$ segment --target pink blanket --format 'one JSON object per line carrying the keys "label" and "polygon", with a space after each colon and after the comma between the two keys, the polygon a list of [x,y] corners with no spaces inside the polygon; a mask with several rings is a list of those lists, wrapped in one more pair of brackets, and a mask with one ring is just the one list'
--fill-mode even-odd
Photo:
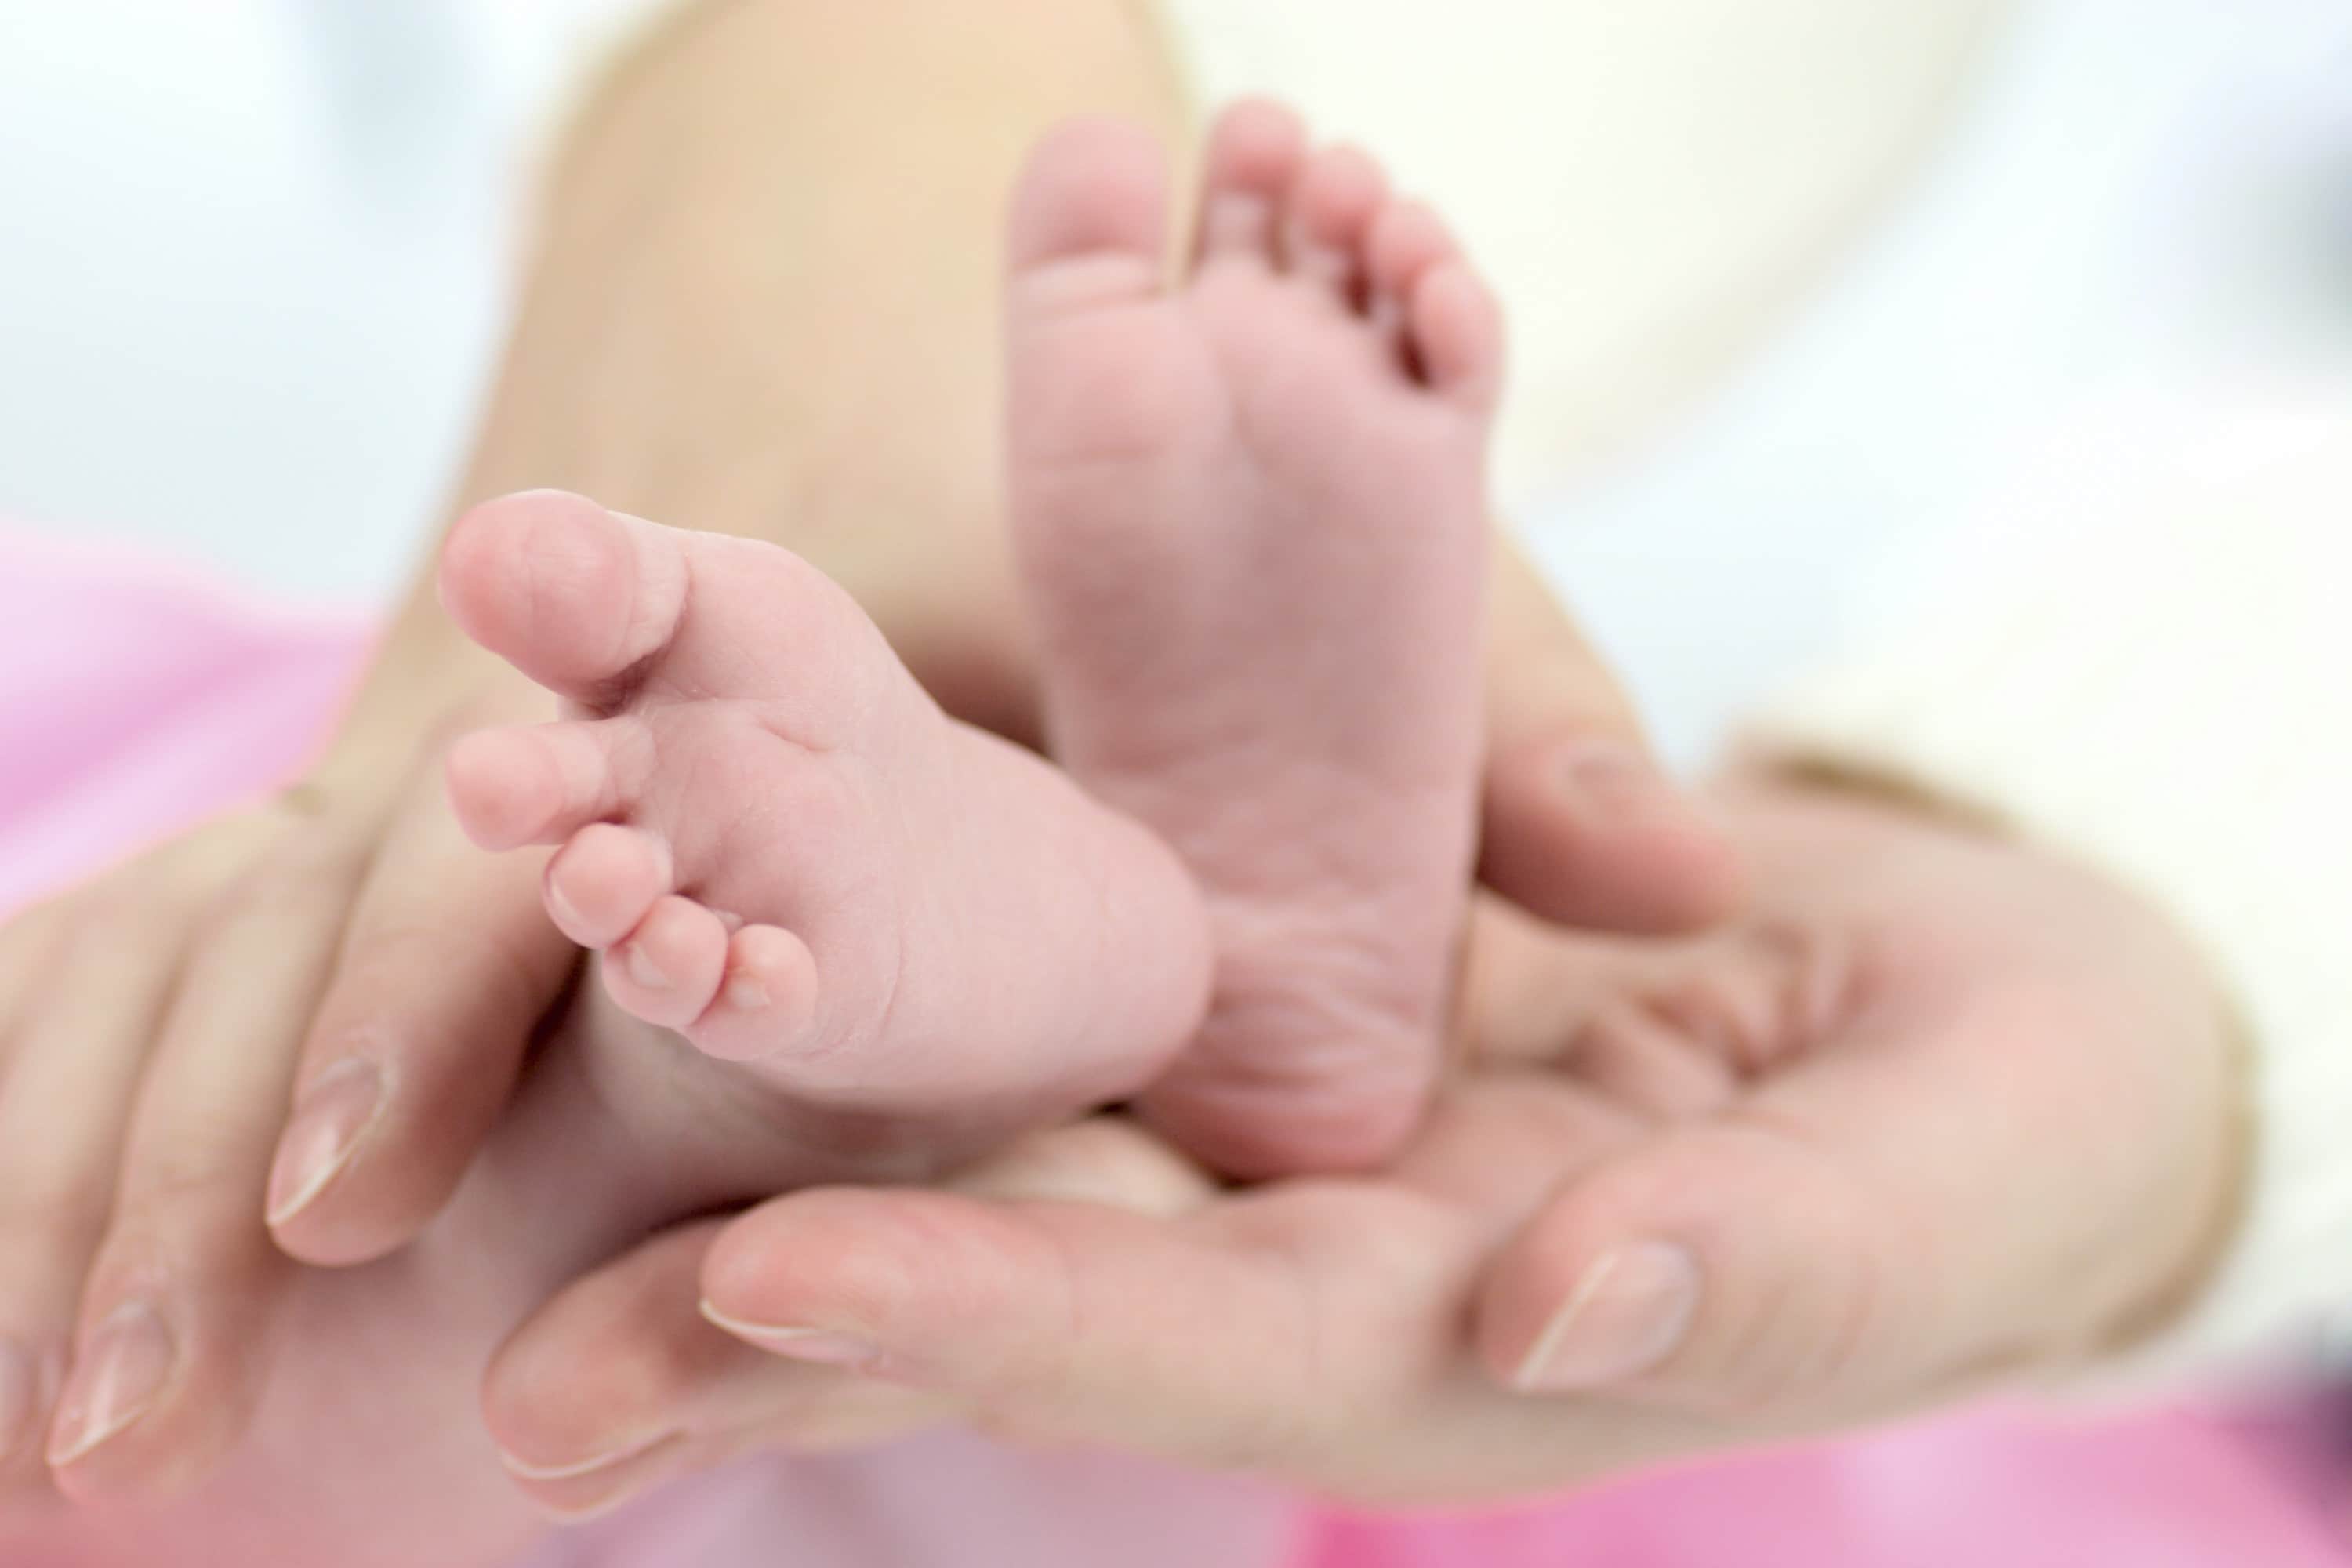
{"label": "pink blanket", "polygon": [[1618,1485],[1559,1503],[1515,1511],[1425,1521],[1328,1519],[1307,1568],[2337,1568],[2352,1560],[2323,1500],[2334,1489],[2321,1412],[2299,1407],[2259,1422],[2175,1409],[2077,1423],[2023,1409],[1990,1409],[1833,1445],[1707,1463]]}
{"label": "pink blanket", "polygon": [[[1307,1520],[1300,1562],[1311,1568],[1532,1568],[1587,1563],[1612,1568],[2352,1568],[2336,1530],[2330,1419],[2313,1405],[2258,1426],[2184,1408],[2080,1424],[2015,1409],[1979,1412],[1840,1445],[1712,1463],[1503,1514],[1395,1521],[1333,1514]],[[281,780],[300,764],[360,663],[363,636],[353,623],[246,603],[170,568],[0,533],[0,658],[14,676],[0,688],[0,910],[94,869],[138,845]],[[775,1561],[772,1533],[755,1553],[714,1517],[743,1509],[761,1475],[755,1468],[686,1491],[550,1554],[550,1559],[678,1568]],[[962,1513],[981,1499],[932,1493],[941,1511]],[[940,1518],[926,1534],[952,1542],[956,1521]]]}

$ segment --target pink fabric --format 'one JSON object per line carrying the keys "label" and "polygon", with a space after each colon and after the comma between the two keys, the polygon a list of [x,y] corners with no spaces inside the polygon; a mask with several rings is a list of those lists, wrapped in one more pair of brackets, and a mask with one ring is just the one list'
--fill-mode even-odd
{"label": "pink fabric", "polygon": [[[1839,1445],[1722,1461],[1607,1488],[1552,1506],[1476,1516],[1396,1521],[1333,1514],[1315,1521],[1299,1568],[1533,1568],[1587,1563],[1617,1568],[1959,1568],[2126,1564],[2131,1568],[2352,1568],[2332,1526],[2334,1459],[2322,1421],[2299,1412],[2265,1431],[2196,1411],[2166,1411],[2085,1425],[2011,1409],[1980,1412]],[[0,532],[0,910],[89,871],[231,802],[284,781],[304,760],[359,666],[365,631],[351,618],[299,616],[240,601],[170,569]],[[715,1477],[544,1560],[692,1567],[772,1561],[777,1536],[763,1528],[758,1552],[724,1521],[782,1500],[756,1465]],[[967,1519],[982,1500],[952,1488],[911,1492]],[[955,1521],[932,1518],[925,1533],[955,1539]],[[1062,1498],[1105,1493],[1099,1479]],[[1193,1560],[1244,1564],[1221,1551]]]}
{"label": "pink fabric", "polygon": [[2170,1410],[2084,1423],[2014,1408],[1950,1417],[1862,1439],[1709,1463],[1616,1485],[1554,1505],[1478,1516],[1403,1521],[1339,1516],[1326,1520],[1298,1568],[2337,1568],[2352,1561],[2329,1518],[2319,1416],[2300,1410],[2266,1431],[2207,1414]]}
{"label": "pink fabric", "polygon": [[357,670],[366,647],[366,626],[354,616],[302,616],[240,600],[190,572],[137,557],[0,531],[0,910],[88,873],[232,803],[284,782],[302,765]]}

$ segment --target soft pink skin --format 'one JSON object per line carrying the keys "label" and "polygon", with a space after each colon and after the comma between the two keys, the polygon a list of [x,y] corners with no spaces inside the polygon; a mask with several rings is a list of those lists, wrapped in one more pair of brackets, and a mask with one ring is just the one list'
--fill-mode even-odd
{"label": "soft pink skin", "polygon": [[1224,114],[1210,138],[1194,261],[1179,284],[1168,282],[1165,153],[1140,130],[1101,120],[1064,126],[1034,154],[1013,203],[1008,300],[1010,477],[1013,538],[1043,645],[1041,670],[1050,740],[1076,779],[1174,844],[1205,889],[1217,941],[1216,1000],[1199,1040],[1145,1100],[1150,1116],[1188,1150],[1231,1173],[1258,1176],[1366,1167],[1395,1152],[1418,1119],[1438,1062],[1473,858],[1481,761],[1482,617],[1488,521],[1482,470],[1501,371],[1497,308],[1428,208],[1391,197],[1378,166],[1349,148],[1309,153],[1297,117],[1271,104],[1243,103]]}
{"label": "soft pink skin", "polygon": [[462,826],[485,848],[560,845],[545,879],[548,913],[575,941],[602,951],[601,982],[617,1026],[644,1046],[643,1024],[677,1035],[768,1096],[891,1117],[942,1115],[991,1139],[1135,1090],[1155,1075],[1198,1024],[1209,954],[1202,907],[1181,865],[1150,833],[1090,801],[1034,755],[943,715],[845,593],[790,552],[762,542],[677,531],[612,513],[578,497],[534,492],[485,504],[457,525],[442,559],[442,597],[468,635],[564,700],[562,722],[477,733],[451,752],[450,796]]}
{"label": "soft pink skin", "polygon": [[[730,1222],[669,1231],[573,1287],[517,1331],[489,1372],[492,1425],[551,1456],[586,1455],[633,1430],[686,1433],[656,1467],[615,1466],[594,1482],[606,1500],[754,1444],[816,1441],[851,1423],[959,1419],[1056,1444],[1136,1448],[1377,1502],[1455,1503],[1560,1488],[1653,1461],[1909,1411],[2100,1353],[2189,1296],[2229,1223],[2236,1169],[2229,1011],[2199,954],[2138,897],[2063,860],[1863,795],[1764,778],[1721,797],[1758,872],[1755,912],[1713,937],[1641,945],[1541,931],[1496,910],[1477,924],[1475,1066],[1450,1081],[1402,1158],[1379,1175],[1218,1190],[1133,1125],[1109,1118],[1032,1139],[1022,1168],[957,1192],[833,1188],[783,1196]],[[1679,1340],[1620,1376],[1520,1393],[1530,1354],[1599,1258],[1645,1239],[1688,1247],[1704,1286]],[[791,1362],[799,1341],[762,1339],[761,1324],[815,1329],[866,1345],[878,1376],[852,1380]],[[705,1321],[677,1304],[698,1287],[713,1313],[743,1328],[734,1359],[709,1350]],[[550,1365],[630,1368],[632,1376],[548,1396]]]}
{"label": "soft pink skin", "polygon": [[[297,1533],[286,1500],[299,1492],[313,1529],[375,1487],[405,1529],[419,1494],[453,1527],[469,1511],[434,1474],[434,1437],[472,1440],[454,1416],[483,1337],[601,1250],[774,1167],[779,1127],[806,1145],[798,1181],[907,1169],[920,1148],[890,1148],[907,1128],[936,1143],[940,1120],[835,1116],[742,1091],[743,1075],[622,1014],[593,984],[570,1001],[579,955],[541,910],[542,856],[482,856],[458,834],[443,800],[441,759],[454,730],[536,716],[541,695],[516,679],[480,680],[430,614],[407,616],[304,788],[252,810],[229,812],[0,924],[0,988],[13,1102],[29,1108],[5,1143],[22,1202],[8,1240],[8,1329],[37,1349],[65,1346],[136,1293],[155,1298],[184,1362],[163,1403],[54,1479],[112,1522],[156,1526],[129,1561],[164,1562],[161,1542],[248,1561],[308,1557],[358,1563],[349,1540]],[[1484,865],[1488,885],[1549,918],[1625,930],[1685,929],[1722,916],[1738,899],[1738,864],[1720,834],[1653,772],[1633,713],[1524,562],[1498,557]],[[964,718],[1034,735],[1032,666],[1003,593],[982,474],[928,416],[812,454],[778,426],[776,448],[810,462],[793,495],[752,494],[730,521],[820,542],[862,535],[844,555],[941,699]],[[563,387],[616,363],[596,343],[513,374],[485,438],[482,473],[574,468]],[[690,303],[625,336],[665,371],[609,433],[624,472],[641,436],[669,454],[674,428],[702,432],[698,329],[716,297],[672,288]],[[84,684],[87,641],[30,631],[81,614],[44,563],[16,576],[18,645],[77,679],[37,683],[32,708],[48,739],[124,720]],[[257,782],[292,759],[253,745],[250,704],[194,733],[175,677],[141,695],[142,736],[162,753],[243,758],[228,776]],[[384,1100],[344,1164],[296,1207],[318,1129],[284,1110],[358,1062],[380,1071]],[[625,1122],[609,1143],[550,1112],[499,1119],[527,1065],[523,1095],[570,1053],[547,1030],[558,1017],[589,1069],[581,1096]],[[220,1494],[268,1551],[223,1544],[125,1500],[182,1490],[236,1454]],[[41,1447],[55,1389],[26,1418],[0,1473],[11,1500],[50,1491]],[[706,1140],[736,1171],[688,1170],[670,1141],[698,1068],[698,1116],[748,1124]],[[669,877],[593,829],[558,878]],[[591,264],[549,287],[594,302],[600,268],[630,275],[662,250],[559,247]],[[185,649],[175,595],[130,609],[138,641]],[[893,271],[873,291],[829,279],[794,295],[789,310],[828,312],[906,281]],[[689,198],[650,229],[709,250],[696,208],[715,187],[682,179]],[[74,820],[120,832],[121,795],[103,790]],[[322,1275],[288,1261],[351,1266],[389,1258],[423,1236],[426,1246],[387,1266]],[[370,1403],[393,1380],[424,1436]],[[33,863],[49,867],[87,852],[43,832]],[[519,1157],[509,1130],[529,1121],[548,1170]],[[707,174],[702,151],[664,142],[663,162]],[[908,493],[898,459],[914,448],[934,463]],[[579,1169],[612,1184],[614,1205],[563,1173]],[[145,826],[186,820],[204,785]],[[478,1285],[496,1300],[478,1314],[458,1301]],[[996,179],[989,160],[944,178]],[[244,647],[234,616],[210,634]],[[960,430],[951,391],[934,411]],[[534,1202],[502,1196],[520,1175]],[[552,418],[552,450],[530,437]]]}
{"label": "soft pink skin", "polygon": [[[824,693],[870,698],[858,718],[880,728],[902,717],[910,758],[928,745],[975,760],[955,776],[972,817],[1021,850],[1019,870],[1061,864],[1133,873],[1118,909],[978,910],[975,920],[1029,922],[1022,956],[1119,974],[1118,994],[957,981],[975,993],[1032,1004],[1023,1027],[1085,1043],[1066,1060],[1008,1049],[1003,1059],[877,1060],[871,1094],[830,1087],[853,1064],[817,1062],[801,1093],[789,1050],[746,1066],[709,1058],[587,985],[548,1020],[513,1098],[452,1199],[413,1243],[391,1258],[341,1269],[297,1268],[266,1250],[250,1198],[239,1205],[254,1254],[222,1254],[212,1228],[142,1227],[147,1247],[102,1265],[85,1292],[93,1323],[124,1299],[149,1301],[179,1352],[160,1398],[107,1440],[52,1472],[70,1505],[48,1492],[37,1430],[0,1470],[0,1561],[78,1568],[333,1562],[341,1568],[463,1568],[505,1563],[544,1531],[543,1509],[570,1513],[600,1502],[593,1480],[546,1473],[546,1444],[519,1444],[512,1479],[477,1417],[479,1374],[499,1338],[553,1290],[659,1226],[736,1199],[834,1179],[931,1173],[1041,1115],[1093,1100],[1108,1072],[1149,1073],[1151,1054],[1096,1047],[1139,1038],[1109,1027],[1155,1016],[1171,1047],[1182,1039],[1205,994],[1205,933],[1181,868],[1143,832],[1089,805],[1045,765],[1000,742],[968,740],[919,699],[895,708],[904,674],[856,662],[880,640],[852,611],[834,621],[833,589],[781,553],[730,541],[742,581],[766,564],[793,581],[756,584],[775,621],[835,652]],[[619,521],[572,498],[528,498],[475,514],[458,532],[451,595],[476,626],[604,633],[604,643],[530,642],[533,671],[585,677],[618,641],[655,625],[634,596],[583,618],[572,590],[639,589],[644,552],[702,550],[701,540]],[[637,899],[635,937],[672,980],[660,997],[699,988],[755,926],[715,945],[702,940],[707,908],[665,891],[704,849],[647,805],[636,826],[591,827],[553,867],[570,914],[590,924]],[[555,536],[522,539],[539,592],[499,622],[499,546],[544,523]],[[649,1371],[618,1357],[592,1368],[550,1368],[536,1391],[560,1402]],[[892,799],[904,847],[945,863],[978,840],[919,837],[938,795]],[[866,1561],[866,1521],[811,1523],[799,1543],[830,1561]],[[548,792],[488,789],[486,809],[536,831],[556,805]],[[690,749],[711,701],[605,724],[641,723]],[[996,1078],[1007,1087],[941,1111],[927,1097],[959,1068]],[[772,979],[799,950],[824,954],[839,924],[807,921],[808,943],[776,963],[754,943],[742,968]],[[1037,885],[1008,875],[996,888],[975,867],[940,884],[1011,900]],[[241,1080],[213,1079],[199,1102],[233,1135]],[[561,750],[578,730],[513,731],[526,749],[552,738],[557,765],[597,753]],[[697,620],[674,615],[652,642],[681,652]],[[1140,930],[1158,946],[1141,956],[1069,942],[1110,944]],[[247,1094],[257,1120],[274,1122],[282,1090]],[[474,970],[455,964],[413,983],[478,984]],[[782,984],[753,1019],[793,1022]],[[286,902],[292,931],[320,924],[311,901]],[[559,769],[542,781],[596,791],[600,776]],[[202,1058],[154,1091],[188,1089]],[[454,866],[492,871],[499,862],[468,851]],[[725,584],[697,596],[695,613],[726,601]],[[495,779],[478,747],[461,770]],[[481,901],[480,883],[457,879],[448,891]],[[265,926],[236,950],[260,957]],[[488,938],[487,970],[511,955]],[[827,975],[810,992],[822,1019]],[[730,650],[763,645],[729,632]],[[864,1480],[897,1473],[880,1459]],[[688,667],[653,659],[644,673]]]}

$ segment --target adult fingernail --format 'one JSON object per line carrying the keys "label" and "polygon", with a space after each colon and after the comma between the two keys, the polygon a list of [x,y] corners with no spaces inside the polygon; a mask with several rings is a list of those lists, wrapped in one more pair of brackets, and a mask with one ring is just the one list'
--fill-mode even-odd
{"label": "adult fingernail", "polygon": [[373,1062],[354,1057],[331,1066],[306,1089],[280,1141],[268,1184],[266,1217],[270,1226],[279,1226],[303,1211],[347,1165],[381,1110],[384,1095],[382,1072]]}
{"label": "adult fingernail", "polygon": [[173,1369],[176,1354],[172,1337],[159,1314],[145,1302],[133,1300],[117,1308],[91,1335],[68,1382],[48,1446],[47,1461],[52,1467],[68,1465],[131,1426],[151,1408],[164,1390]]}
{"label": "adult fingernail", "polygon": [[762,1350],[792,1360],[863,1372],[877,1371],[884,1360],[881,1351],[865,1341],[833,1331],[800,1326],[761,1324],[728,1316],[706,1300],[698,1305],[703,1316],[719,1329]]}
{"label": "adult fingernail", "polygon": [[1596,817],[1615,819],[1653,814],[1676,806],[1679,796],[1670,782],[1639,749],[1617,741],[1587,740],[1568,750],[1560,763],[1562,786],[1581,810]]}
{"label": "adult fingernail", "polygon": [[[623,1471],[601,1490],[591,1488],[583,1498],[575,1496],[572,1488],[562,1481],[537,1482],[526,1479],[526,1496],[545,1520],[559,1526],[576,1527],[599,1520],[638,1500],[679,1469],[676,1458],[649,1458],[643,1466]],[[549,1488],[563,1495],[562,1501],[530,1488]],[[665,1441],[682,1440],[682,1433]]]}
{"label": "adult fingernail", "polygon": [[532,1481],[554,1481],[583,1477],[639,1457],[684,1435],[673,1429],[665,1429],[651,1436],[617,1444],[583,1459],[551,1465],[534,1463],[500,1449],[502,1465],[517,1477]]}
{"label": "adult fingernail", "polygon": [[1654,1369],[1679,1346],[1687,1334],[1700,1300],[1702,1279],[1697,1260],[1685,1247],[1644,1242],[1609,1251],[1590,1265],[1520,1364],[1512,1384],[1523,1392],[1570,1392],[1615,1384]]}
{"label": "adult fingernail", "polygon": [[35,1357],[23,1345],[12,1340],[0,1340],[0,1460],[15,1457],[31,1438],[44,1394],[42,1371]]}

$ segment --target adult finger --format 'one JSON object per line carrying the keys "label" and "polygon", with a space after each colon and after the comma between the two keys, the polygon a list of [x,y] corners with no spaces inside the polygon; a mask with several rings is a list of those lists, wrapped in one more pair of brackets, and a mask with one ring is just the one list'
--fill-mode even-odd
{"label": "adult finger", "polygon": [[538,887],[543,855],[487,856],[466,842],[436,786],[415,781],[373,859],[343,934],[331,978],[305,1034],[291,1115],[278,1140],[267,1187],[266,1215],[280,1247],[307,1263],[339,1265],[372,1260],[409,1241],[447,1201],[506,1101],[534,1031],[574,972],[577,952],[544,917]]}
{"label": "adult finger", "polygon": [[58,1400],[47,1452],[59,1486],[77,1498],[174,1491],[203,1477],[240,1434],[258,1395],[268,1325],[287,1267],[256,1221],[273,1132],[293,1067],[291,1053],[272,1045],[298,1038],[326,975],[361,857],[353,845],[331,834],[291,834],[208,911],[209,928],[189,952],[142,1079],[124,1146],[112,1216],[82,1293],[73,1370]]}
{"label": "adult finger", "polygon": [[[815,1451],[868,1444],[940,1423],[958,1411],[944,1396],[768,1354],[721,1331],[698,1310],[703,1258],[721,1225],[709,1221],[669,1230],[567,1287],[516,1330],[493,1359],[484,1382],[485,1419],[519,1485],[552,1516],[603,1511],[677,1473],[707,1468],[751,1445]],[[1104,1202],[1138,1214],[1175,1215],[1200,1206],[1213,1190],[1200,1170],[1119,1118],[1099,1118],[1025,1136],[958,1174],[953,1185],[971,1194]]]}
{"label": "adult finger", "polygon": [[2135,1125],[2146,1110],[2096,1050],[2070,1048],[2089,1035],[2045,997],[2025,995],[1883,1022],[1845,1036],[1722,1114],[1673,1127],[1567,1183],[1497,1258],[1480,1289],[1475,1333],[1489,1374],[1524,1393],[1600,1394],[1696,1411],[1758,1413],[1795,1420],[1873,1414],[1956,1391],[1969,1380],[2087,1351],[2144,1303],[2149,1231],[2172,1229],[2171,1211],[2191,1211],[2165,1127]]}
{"label": "adult finger", "polygon": [[[940,1423],[961,1411],[953,1398],[767,1353],[720,1330],[697,1310],[704,1256],[721,1225],[709,1221],[667,1232],[568,1287],[517,1329],[492,1361],[484,1385],[485,1417],[520,1486],[551,1513],[568,1517],[613,1506],[676,1473],[706,1468],[751,1445],[817,1451],[868,1444]],[[1201,1206],[1214,1190],[1200,1170],[1119,1118],[1098,1118],[1022,1138],[956,1176],[956,1188],[971,1194],[1106,1203],[1132,1213],[1171,1216]]]}
{"label": "adult finger", "polygon": [[1700,928],[1733,912],[1745,885],[1738,852],[1709,816],[1661,770],[1619,685],[1524,557],[1506,542],[1495,552],[1488,688],[1488,755],[1480,875],[1487,886],[1537,915],[1566,925],[1638,933],[1664,933]]}
{"label": "adult finger", "polygon": [[753,1447],[780,1447],[805,1452],[866,1446],[934,1425],[953,1414],[947,1403],[932,1395],[767,1355],[722,1331],[695,1310],[702,1258],[720,1224],[709,1221],[668,1231],[566,1288],[516,1331],[494,1356],[484,1379],[483,1409],[487,1426],[518,1486],[552,1518],[577,1519],[605,1511],[673,1476],[711,1467]]}
{"label": "adult finger", "polygon": [[7,1063],[0,1082],[0,1473],[11,1485],[47,1484],[43,1441],[64,1374],[85,1275],[108,1222],[120,1157],[141,1074],[178,963],[183,932],[178,911],[162,898],[117,903],[100,889],[50,911],[37,931],[24,922],[10,928],[9,937],[41,956],[45,975],[12,993]]}
{"label": "adult finger", "polygon": [[[1286,1409],[1304,1412],[1301,1306],[1272,1259],[1206,1245],[1178,1226],[1086,1204],[997,1204],[956,1194],[830,1189],[779,1199],[737,1222],[711,1248],[701,1277],[706,1312],[737,1339],[773,1355],[850,1371],[944,1394],[1034,1435],[1196,1453],[1257,1446],[1248,1429]],[[1176,1349],[1199,1346],[1198,1327],[1222,1315],[1277,1329],[1250,1337],[1243,1363],[1221,1360],[1217,1386],[1249,1388],[1265,1405],[1239,1422],[1204,1385],[1195,1358]]]}

